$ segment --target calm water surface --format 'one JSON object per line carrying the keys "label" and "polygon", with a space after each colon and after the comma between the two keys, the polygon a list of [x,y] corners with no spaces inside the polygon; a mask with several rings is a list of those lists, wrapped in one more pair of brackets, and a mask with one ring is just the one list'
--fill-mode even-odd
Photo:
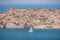
{"label": "calm water surface", "polygon": [[60,4],[0,4],[0,13],[4,13],[7,9],[14,8],[19,9],[32,8],[32,9],[35,8],[51,8],[56,9],[60,9]]}
{"label": "calm water surface", "polygon": [[42,29],[44,30],[40,29],[34,29],[34,32],[30,33],[31,32],[27,32],[29,31],[25,29],[0,29],[0,40],[60,40],[60,29]]}

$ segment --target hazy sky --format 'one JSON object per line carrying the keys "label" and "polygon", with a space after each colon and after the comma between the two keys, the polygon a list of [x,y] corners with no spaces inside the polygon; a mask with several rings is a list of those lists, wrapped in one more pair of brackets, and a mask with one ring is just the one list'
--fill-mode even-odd
{"label": "hazy sky", "polygon": [[50,4],[53,3],[51,4],[60,3],[60,0],[0,0],[0,4]]}

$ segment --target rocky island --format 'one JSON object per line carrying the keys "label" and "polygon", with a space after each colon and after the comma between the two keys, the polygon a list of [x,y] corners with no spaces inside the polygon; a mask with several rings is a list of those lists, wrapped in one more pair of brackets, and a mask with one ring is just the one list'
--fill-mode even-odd
{"label": "rocky island", "polygon": [[0,15],[0,28],[23,28],[27,26],[27,27],[31,27],[31,26],[36,29],[45,29],[56,28],[60,28],[60,10],[56,9],[19,9],[11,8],[7,10],[5,10],[7,11],[1,14]]}

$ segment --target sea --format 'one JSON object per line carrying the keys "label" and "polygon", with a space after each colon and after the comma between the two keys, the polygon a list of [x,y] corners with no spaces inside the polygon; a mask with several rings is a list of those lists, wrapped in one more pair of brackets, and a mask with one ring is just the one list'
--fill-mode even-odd
{"label": "sea", "polygon": [[[12,28],[8,29],[0,28],[0,40],[60,40],[60,29],[33,29],[33,32],[28,32],[28,29],[24,29],[23,27],[23,29],[17,28]],[[60,7],[60,4],[0,4],[0,12],[1,14],[5,12],[7,9],[12,8],[22,9],[33,8],[31,9],[36,8],[49,8],[58,9],[59,11]]]}
{"label": "sea", "polygon": [[28,32],[28,30],[24,29],[20,29],[14,28],[16,29],[0,29],[0,40],[60,40],[60,29],[33,29],[33,32]]}
{"label": "sea", "polygon": [[6,11],[6,10],[11,8],[22,9],[32,8],[32,9],[36,8],[40,9],[38,8],[42,9],[40,8],[47,8],[45,9],[51,8],[56,9],[60,9],[60,3],[58,4],[59,3],[55,4],[0,4],[0,13],[2,13]]}

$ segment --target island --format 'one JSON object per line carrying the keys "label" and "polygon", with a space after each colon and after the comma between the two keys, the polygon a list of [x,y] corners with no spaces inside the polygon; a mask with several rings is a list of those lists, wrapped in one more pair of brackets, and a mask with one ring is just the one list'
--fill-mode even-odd
{"label": "island", "polygon": [[35,29],[51,29],[58,28],[59,30],[60,26],[60,10],[58,9],[43,9],[45,8],[42,9],[38,8],[34,9],[30,8],[26,9],[21,9],[11,8],[9,9],[4,12],[0,14],[0,28],[19,28],[32,27]]}

